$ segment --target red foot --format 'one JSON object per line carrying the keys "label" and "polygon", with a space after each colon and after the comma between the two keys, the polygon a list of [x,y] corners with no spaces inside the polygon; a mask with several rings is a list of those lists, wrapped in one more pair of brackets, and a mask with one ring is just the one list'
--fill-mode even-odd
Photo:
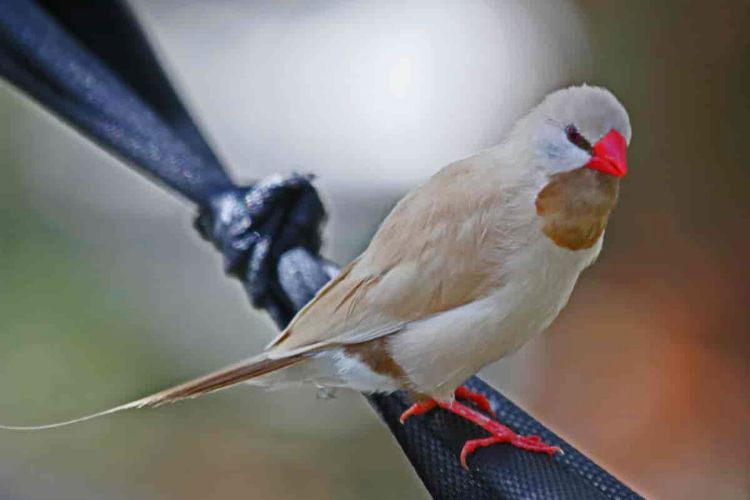
{"label": "red foot", "polygon": [[[438,406],[467,420],[481,427],[491,435],[489,437],[467,441],[464,445],[460,455],[460,460],[463,467],[469,469],[466,460],[470,454],[480,448],[500,443],[508,443],[516,447],[527,451],[548,453],[550,455],[562,451],[559,447],[546,445],[538,436],[520,436],[511,429],[473,409],[456,401],[444,402],[430,400],[414,404],[401,415],[402,424],[411,416],[424,414]],[[470,391],[461,385],[456,391],[456,397],[469,400],[488,413],[495,415],[485,397],[480,394]]]}
{"label": "red foot", "polygon": [[480,393],[469,390],[466,386],[459,386],[455,391],[455,398],[467,400],[473,403],[481,410],[495,417],[496,415],[488,399]]}
{"label": "red foot", "polygon": [[402,414],[400,417],[400,421],[403,425],[409,417],[414,416],[422,415],[428,412],[437,407],[437,403],[433,400],[425,400],[427,401],[419,402],[415,403],[404,412]]}
{"label": "red foot", "polygon": [[[456,398],[468,400],[476,405],[481,410],[495,417],[495,413],[486,397],[480,393],[472,391],[464,386],[459,386],[454,393]],[[433,400],[426,400],[414,404],[405,411],[400,417],[400,421],[403,425],[407,419],[411,417],[425,414],[439,405]]]}

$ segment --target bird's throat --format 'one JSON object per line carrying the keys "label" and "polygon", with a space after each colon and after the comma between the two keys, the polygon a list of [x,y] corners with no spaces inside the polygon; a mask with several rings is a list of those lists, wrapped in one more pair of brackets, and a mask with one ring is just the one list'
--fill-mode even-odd
{"label": "bird's throat", "polygon": [[617,200],[619,181],[616,177],[586,168],[580,168],[552,176],[549,183],[541,190],[536,199],[536,210],[538,215],[543,218],[543,233],[557,245],[570,250],[578,250],[592,247],[600,238],[606,226],[609,215]]}

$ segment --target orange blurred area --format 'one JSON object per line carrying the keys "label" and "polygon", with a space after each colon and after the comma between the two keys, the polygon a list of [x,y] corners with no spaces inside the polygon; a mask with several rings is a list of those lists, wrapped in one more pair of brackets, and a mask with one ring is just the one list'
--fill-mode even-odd
{"label": "orange blurred area", "polygon": [[[750,189],[746,145],[750,130],[750,1],[498,1],[320,2],[139,0],[132,3],[173,79],[211,141],[239,180],[275,172],[314,171],[330,214],[324,253],[341,264],[357,255],[395,201],[440,166],[497,142],[515,119],[551,89],[584,81],[609,87],[629,110],[633,131],[628,167],[600,260],[583,274],[569,305],[550,329],[516,354],[484,370],[483,377],[641,494],[659,499],[750,499],[750,267]],[[250,308],[241,286],[222,275],[220,257],[190,228],[191,207],[129,170],[5,83],[0,84],[0,322],[0,423],[35,424],[67,418],[122,402],[258,352],[276,331],[268,318]],[[11,499],[427,498],[425,491],[393,440],[360,395],[344,393],[327,402],[306,389],[272,392],[239,388],[212,396],[150,411],[127,413],[53,431],[25,434],[0,432],[0,497]]]}

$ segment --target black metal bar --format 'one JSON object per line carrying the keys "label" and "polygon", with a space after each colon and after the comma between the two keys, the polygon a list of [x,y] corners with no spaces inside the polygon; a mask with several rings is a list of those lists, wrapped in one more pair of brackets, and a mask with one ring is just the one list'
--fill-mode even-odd
{"label": "black metal bar", "polygon": [[[336,267],[319,256],[320,240],[319,228],[326,214],[307,177],[271,178],[245,189],[235,186],[217,160],[164,75],[145,38],[126,6],[119,2],[99,0],[66,2],[22,0],[0,0],[0,74],[99,144],[196,203],[200,209],[196,225],[203,236],[213,242],[225,257],[227,271],[242,280],[255,306],[265,308],[282,327],[336,271]],[[471,472],[460,468],[457,455],[464,441],[482,435],[480,431],[452,415],[439,410],[401,425],[397,419],[410,403],[402,394],[368,397],[387,424],[434,498],[454,499],[525,498],[619,499],[640,497],[482,381],[472,377],[470,386],[488,396],[502,421],[524,434],[535,434],[564,449],[565,455],[552,457],[524,452],[509,446],[497,446],[479,450],[470,460]]]}

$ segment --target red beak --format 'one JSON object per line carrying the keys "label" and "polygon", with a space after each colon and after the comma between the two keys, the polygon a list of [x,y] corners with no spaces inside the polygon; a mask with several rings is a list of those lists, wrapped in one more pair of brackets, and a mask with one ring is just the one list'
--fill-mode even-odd
{"label": "red beak", "polygon": [[617,130],[612,129],[593,146],[593,155],[591,159],[585,166],[585,167],[600,171],[618,177],[623,177],[627,172],[627,161],[626,156],[627,144],[625,139]]}

